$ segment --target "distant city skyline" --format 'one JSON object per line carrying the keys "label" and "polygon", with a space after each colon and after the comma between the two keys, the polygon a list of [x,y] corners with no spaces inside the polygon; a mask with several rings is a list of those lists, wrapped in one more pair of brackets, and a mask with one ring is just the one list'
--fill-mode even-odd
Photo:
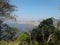
{"label": "distant city skyline", "polygon": [[11,2],[12,4],[17,6],[17,10],[19,10],[15,12],[17,16],[18,14],[19,18],[17,19],[24,20],[37,20],[51,17],[58,18],[60,18],[60,9],[59,11],[60,5],[60,0],[11,0]]}

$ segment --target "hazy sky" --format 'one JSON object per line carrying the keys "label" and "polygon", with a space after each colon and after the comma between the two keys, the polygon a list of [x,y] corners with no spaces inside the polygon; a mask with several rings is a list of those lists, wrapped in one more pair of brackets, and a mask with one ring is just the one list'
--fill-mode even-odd
{"label": "hazy sky", "polygon": [[22,20],[27,19],[31,19],[35,20],[40,19],[51,17],[60,18],[60,0],[11,0],[11,2],[12,4],[17,6],[17,10],[19,11],[16,11],[16,13],[20,18],[18,19],[24,19]]}

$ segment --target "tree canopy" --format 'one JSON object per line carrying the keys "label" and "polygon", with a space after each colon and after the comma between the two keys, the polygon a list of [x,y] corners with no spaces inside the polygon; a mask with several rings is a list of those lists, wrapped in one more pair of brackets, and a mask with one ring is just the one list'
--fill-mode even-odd
{"label": "tree canopy", "polygon": [[[31,35],[33,40],[35,40],[38,41],[40,43],[41,42],[42,45],[46,45],[51,40],[52,42],[51,42],[52,43],[53,41],[52,40],[57,39],[55,37],[59,37],[59,36],[56,36],[57,34],[60,35],[60,34],[57,32],[58,30],[56,30],[56,27],[53,25],[53,19],[52,18],[48,18],[48,19],[44,20],[42,22],[40,22],[40,24],[38,25],[38,27],[32,30]],[[55,33],[56,31],[57,33]],[[58,38],[57,38],[58,39]]]}
{"label": "tree canopy", "polygon": [[15,11],[15,6],[10,4],[10,1],[8,0],[0,0],[0,40],[12,40],[15,35],[17,31],[16,30],[18,29],[14,28],[13,28],[8,25],[3,23],[4,21],[8,19],[12,19],[16,17],[12,16],[13,11]]}

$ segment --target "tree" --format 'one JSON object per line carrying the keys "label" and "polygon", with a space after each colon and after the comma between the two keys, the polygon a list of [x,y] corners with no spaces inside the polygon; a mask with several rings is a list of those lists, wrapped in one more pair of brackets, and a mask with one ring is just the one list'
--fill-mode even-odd
{"label": "tree", "polygon": [[10,40],[14,40],[15,37],[16,39],[16,33],[17,35],[18,29],[17,28],[13,28],[7,25],[8,24],[3,24],[2,31],[1,40],[9,41]]}
{"label": "tree", "polygon": [[10,0],[0,0],[0,16],[5,17],[10,17],[12,12],[16,9],[14,8],[15,6],[10,4],[9,1]]}
{"label": "tree", "polygon": [[32,38],[34,39],[35,38],[40,44],[40,41],[42,45],[46,45],[48,40],[50,40],[53,36],[54,31],[55,29],[55,25],[54,27],[52,18],[48,18],[48,19],[42,21],[37,28],[32,30]]}
{"label": "tree", "polygon": [[[12,5],[9,3],[9,0],[0,0],[0,40],[2,40],[3,38],[6,37],[7,35],[5,35],[3,36],[3,33],[7,33],[7,34],[9,33],[13,35],[15,34],[15,32],[12,33],[12,31],[10,31],[15,29],[13,29],[6,24],[3,24],[4,21],[8,19],[13,19],[14,18],[15,19],[15,17],[14,16],[12,16],[12,13],[15,10],[15,6],[14,5]],[[6,30],[4,31],[4,30]],[[10,29],[11,29],[11,30]]]}

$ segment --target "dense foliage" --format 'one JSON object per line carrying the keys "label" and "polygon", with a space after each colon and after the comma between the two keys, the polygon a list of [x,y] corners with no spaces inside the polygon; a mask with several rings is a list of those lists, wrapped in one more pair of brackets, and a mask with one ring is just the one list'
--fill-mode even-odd
{"label": "dense foliage", "polygon": [[10,0],[0,0],[0,40],[4,40],[8,41],[9,40],[13,40],[13,39],[17,32],[16,30],[18,29],[14,28],[13,28],[9,26],[6,24],[4,24],[4,20],[5,21],[9,19],[13,19],[15,17],[12,16],[12,12],[16,9],[14,8],[15,6],[10,4],[9,1]]}
{"label": "dense foliage", "polygon": [[17,31],[18,29],[10,27],[9,25],[2,23],[6,20],[8,19],[12,19],[15,17],[12,16],[12,12],[16,9],[14,8],[15,6],[10,4],[9,1],[10,0],[0,0],[0,45],[60,45],[60,20],[56,26],[54,26],[53,18],[49,18],[42,21],[42,23],[41,21],[39,25],[30,32],[25,32],[19,33],[17,36]]}
{"label": "dense foliage", "polygon": [[[40,45],[57,45],[60,44],[60,43],[57,43],[57,42],[60,42],[60,38],[59,37],[60,37],[60,29],[59,30],[57,29],[58,28],[53,25],[53,19],[52,18],[48,18],[48,19],[42,21],[41,23],[39,24],[39,26],[35,29],[33,29],[31,34],[32,34],[32,39],[35,40],[40,43]],[[58,25],[57,26],[58,26]],[[56,43],[57,43],[57,44]]]}

